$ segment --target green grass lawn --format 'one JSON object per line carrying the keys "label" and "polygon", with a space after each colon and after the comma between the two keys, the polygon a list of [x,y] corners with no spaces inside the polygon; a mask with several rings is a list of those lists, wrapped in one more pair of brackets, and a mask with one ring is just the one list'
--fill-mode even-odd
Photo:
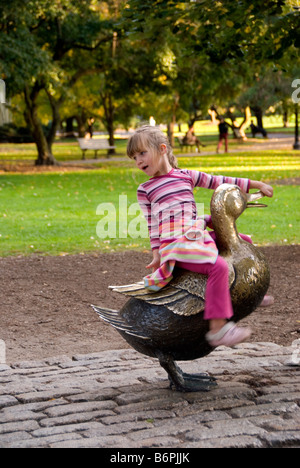
{"label": "green grass lawn", "polygon": [[[109,251],[123,249],[150,249],[143,216],[138,217],[135,208],[137,186],[146,179],[143,173],[136,169],[131,161],[121,162],[112,161],[100,163],[97,169],[80,172],[36,174],[4,174],[0,176],[0,256],[39,254],[59,255],[100,251]],[[281,244],[300,243],[300,215],[299,186],[287,185],[277,185],[275,181],[273,199],[264,199],[269,208],[247,210],[238,221],[238,231],[253,235],[254,242],[261,244]],[[214,155],[192,158],[179,158],[180,166],[200,170],[211,173],[244,177],[260,180],[276,180],[289,177],[300,177],[300,162],[296,152],[290,151],[266,151],[259,154],[251,152]],[[205,212],[209,213],[209,202],[212,194],[211,190],[195,189],[196,201],[204,203]],[[143,237],[137,237],[139,224],[141,222]],[[108,229],[111,237],[103,238]],[[63,155],[66,146],[62,145],[61,150]],[[55,150],[59,152],[59,144]]]}

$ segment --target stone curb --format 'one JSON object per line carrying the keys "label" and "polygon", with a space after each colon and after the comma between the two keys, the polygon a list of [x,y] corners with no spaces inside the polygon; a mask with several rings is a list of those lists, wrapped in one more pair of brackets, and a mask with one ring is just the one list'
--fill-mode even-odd
{"label": "stone curb", "polygon": [[295,348],[281,346],[271,343],[253,343],[240,345],[234,349],[219,348],[205,358],[179,364],[187,372],[208,372],[217,378],[218,386],[208,393],[179,393],[169,389],[167,375],[156,360],[144,356],[130,349],[110,351],[70,357],[66,356],[18,363],[14,365],[0,365],[0,448],[167,448],[180,449],[193,448],[300,447],[300,369],[298,360],[293,359]]}

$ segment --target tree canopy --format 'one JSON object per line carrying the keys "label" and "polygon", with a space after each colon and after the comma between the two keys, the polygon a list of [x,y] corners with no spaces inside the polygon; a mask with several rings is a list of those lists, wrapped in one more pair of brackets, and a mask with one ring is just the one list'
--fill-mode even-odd
{"label": "tree canopy", "polygon": [[[229,0],[188,0],[179,2],[174,0],[12,0],[8,2],[0,0],[0,76],[6,83],[8,97],[20,95],[24,104],[24,117],[32,133],[38,149],[37,164],[53,164],[52,143],[61,118],[77,114],[86,120],[94,114],[101,119],[109,134],[112,145],[115,121],[128,125],[133,115],[154,108],[165,122],[171,123],[185,116],[191,121],[205,116],[209,107],[219,105],[225,107],[232,101],[242,106],[254,106],[254,96],[263,93],[260,107],[266,107],[278,95],[278,101],[289,102],[288,85],[300,70],[299,57],[300,35],[299,9],[293,0],[240,0],[236,2]],[[41,96],[46,97],[51,113],[51,125],[47,135],[43,130],[39,113]]]}

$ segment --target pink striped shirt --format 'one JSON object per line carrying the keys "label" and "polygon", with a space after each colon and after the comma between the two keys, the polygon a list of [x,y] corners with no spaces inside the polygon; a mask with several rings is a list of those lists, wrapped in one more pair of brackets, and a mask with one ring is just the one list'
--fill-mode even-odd
{"label": "pink striped shirt", "polygon": [[143,183],[138,188],[137,195],[138,201],[148,224],[150,238],[151,248],[155,249],[159,248],[162,242],[171,241],[181,237],[197,218],[197,208],[193,193],[194,187],[201,187],[215,190],[220,185],[225,183],[238,185],[245,192],[249,192],[249,179],[227,177],[223,176],[215,176],[194,170],[182,169],[173,169],[167,174],[162,176],[154,177]]}

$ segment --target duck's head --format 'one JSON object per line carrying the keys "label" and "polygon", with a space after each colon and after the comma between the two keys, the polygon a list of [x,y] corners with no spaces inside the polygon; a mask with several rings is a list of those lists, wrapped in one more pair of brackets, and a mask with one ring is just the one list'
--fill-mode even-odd
{"label": "duck's head", "polygon": [[211,208],[212,222],[219,242],[223,245],[234,242],[234,239],[238,240],[238,235],[236,229],[235,222],[238,218],[245,210],[247,208],[252,207],[266,207],[267,205],[254,202],[264,197],[262,192],[251,193],[245,194],[237,185],[221,184],[215,191],[211,200]]}
{"label": "duck's head", "polygon": [[259,203],[254,202],[264,197],[264,194],[261,192],[251,193],[245,194],[237,185],[221,184],[215,191],[211,201],[211,211],[212,215],[216,214],[225,218],[230,218],[235,220],[243,213],[246,208],[252,207],[266,207],[267,205]]}

